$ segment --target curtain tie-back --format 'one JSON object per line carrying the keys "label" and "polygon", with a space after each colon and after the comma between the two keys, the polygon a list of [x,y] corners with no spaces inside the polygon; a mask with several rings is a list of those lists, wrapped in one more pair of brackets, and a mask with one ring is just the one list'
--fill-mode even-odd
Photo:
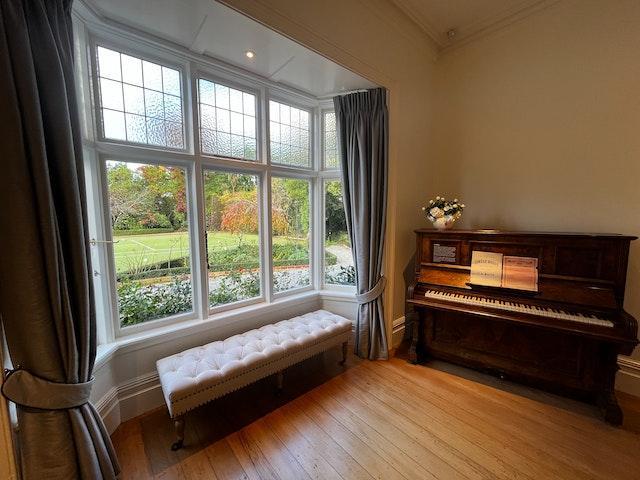
{"label": "curtain tie-back", "polygon": [[361,294],[355,294],[356,301],[360,304],[365,304],[373,301],[377,299],[382,293],[386,285],[386,277],[381,276],[378,280],[375,286],[371,289]]}
{"label": "curtain tie-back", "polygon": [[94,378],[87,382],[81,383],[61,383],[49,381],[34,375],[23,369],[18,369],[10,372],[3,383],[1,391],[4,396],[18,405],[32,408],[48,410],[57,410],[68,409],[80,406],[88,402]]}

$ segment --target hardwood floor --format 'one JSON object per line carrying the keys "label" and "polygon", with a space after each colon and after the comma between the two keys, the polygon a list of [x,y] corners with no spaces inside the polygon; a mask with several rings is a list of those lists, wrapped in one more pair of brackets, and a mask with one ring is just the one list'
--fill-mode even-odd
{"label": "hardwood floor", "polygon": [[[331,351],[287,370],[285,377],[285,393],[279,397],[273,396],[274,378],[266,379],[216,401],[187,415],[185,449],[173,453],[169,448],[173,438],[172,425],[164,408],[122,424],[112,436],[123,470],[123,478],[200,479],[419,479],[498,478],[521,479],[640,479],[640,434],[604,424],[590,406],[502,381],[473,371],[438,362],[425,366],[411,366],[398,357],[387,362],[358,361],[350,357],[346,368],[338,367],[339,352]],[[623,408],[631,408],[637,400],[624,396]],[[631,412],[632,427],[639,425],[637,412]]]}

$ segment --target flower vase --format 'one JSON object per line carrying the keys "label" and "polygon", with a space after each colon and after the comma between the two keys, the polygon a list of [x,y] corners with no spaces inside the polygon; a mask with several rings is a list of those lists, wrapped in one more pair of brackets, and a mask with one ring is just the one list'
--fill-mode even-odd
{"label": "flower vase", "polygon": [[447,230],[451,228],[457,219],[452,215],[445,215],[441,217],[436,219],[432,222],[434,227],[438,230]]}

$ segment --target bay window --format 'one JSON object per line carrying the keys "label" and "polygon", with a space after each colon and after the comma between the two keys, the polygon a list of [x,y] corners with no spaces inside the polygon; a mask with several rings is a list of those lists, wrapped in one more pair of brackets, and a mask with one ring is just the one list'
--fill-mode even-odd
{"label": "bay window", "polygon": [[174,51],[126,51],[95,38],[86,58],[92,82],[91,111],[96,131],[86,135],[96,141],[85,143],[88,183],[92,200],[89,213],[93,238],[94,276],[102,318],[114,318],[112,337],[184,320],[205,319],[224,310],[272,302],[304,291],[354,284],[354,272],[344,214],[336,144],[335,114],[321,109],[329,104],[265,80],[203,59],[183,58]]}

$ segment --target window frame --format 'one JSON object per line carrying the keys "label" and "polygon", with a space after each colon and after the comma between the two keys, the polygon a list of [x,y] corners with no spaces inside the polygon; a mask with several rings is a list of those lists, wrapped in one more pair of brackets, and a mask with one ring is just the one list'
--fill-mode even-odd
{"label": "window frame", "polygon": [[[95,303],[97,308],[105,307],[101,313],[107,324],[99,328],[101,344],[154,331],[162,331],[207,320],[225,312],[258,305],[267,306],[283,299],[322,289],[356,291],[353,287],[324,284],[324,216],[323,182],[327,175],[337,178],[336,170],[324,171],[323,134],[323,115],[327,102],[229,65],[219,60],[183,50],[142,32],[87,22],[81,18],[80,54],[79,63],[85,66],[75,72],[86,118],[82,145],[89,153],[84,157],[88,166],[86,184],[96,190],[88,192],[96,206],[90,213],[97,243],[94,253],[101,260],[94,268],[95,280],[105,295]],[[187,187],[187,203],[189,210],[190,258],[193,311],[122,327],[119,317],[112,230],[110,224],[106,160],[166,165],[185,168]],[[261,296],[209,308],[203,173],[209,170],[258,175],[259,188],[259,226],[261,274]],[[181,85],[184,145],[182,149],[105,138],[101,110],[97,57],[97,46],[103,47],[178,70],[181,76]],[[273,287],[271,212],[271,180],[273,176],[309,180],[310,189],[309,258],[310,280],[307,286],[275,293]],[[256,161],[203,153],[201,149],[198,78],[241,90],[256,96]],[[296,166],[271,162],[269,104],[271,100],[307,111],[309,115],[309,166]]]}
{"label": "window frame", "polygon": [[[109,286],[109,306],[114,325],[114,334],[116,338],[141,332],[150,328],[156,328],[198,318],[201,292],[200,285],[201,281],[197,268],[199,261],[198,245],[196,240],[197,234],[195,225],[197,221],[195,204],[194,177],[194,165],[190,162],[183,160],[159,160],[154,156],[141,155],[136,157],[105,153],[99,153],[98,158],[100,173],[102,200],[102,218],[105,252],[108,272],[107,279]],[[118,161],[126,163],[140,163],[163,166],[184,168],[185,172],[186,193],[189,228],[190,270],[192,293],[192,311],[181,313],[146,321],[133,325],[123,327],[120,321],[117,288],[113,232],[109,221],[110,217],[109,195],[106,165],[108,161]]]}
{"label": "window frame", "polygon": [[[264,176],[262,172],[236,169],[238,168],[203,165],[201,172],[204,186],[204,176],[207,171],[212,172],[220,172],[245,175],[253,175],[257,177],[258,183],[258,232],[259,246],[258,253],[259,257],[260,295],[255,297],[212,307],[209,302],[208,295],[208,276],[209,272],[208,267],[208,251],[205,255],[205,271],[206,275],[205,280],[207,291],[206,302],[206,306],[210,315],[248,306],[266,302],[267,295],[265,275],[265,258],[268,253],[264,247],[264,228],[263,221],[265,188],[263,183],[264,181]],[[204,233],[206,239],[206,217],[204,223]],[[206,216],[206,206],[202,213]],[[204,195],[204,188],[202,192]]]}
{"label": "window frame", "polygon": [[[262,117],[264,113],[264,105],[266,94],[265,89],[249,82],[240,82],[234,79],[213,72],[212,69],[203,69],[199,68],[191,73],[194,120],[193,118],[193,131],[194,151],[195,155],[203,158],[220,159],[243,162],[253,164],[265,163],[266,155],[263,142],[264,131],[262,127]],[[201,130],[200,119],[200,95],[198,82],[201,79],[215,83],[251,94],[255,96],[256,140],[256,160],[251,160],[242,158],[203,152],[200,130]]]}
{"label": "window frame", "polygon": [[[320,136],[321,150],[320,155],[321,169],[322,171],[329,172],[333,174],[338,173],[338,177],[341,170],[340,163],[339,161],[337,168],[329,168],[326,164],[326,141],[325,136],[326,126],[326,122],[325,118],[327,113],[335,113],[335,109],[328,107],[324,107],[320,109],[320,119],[321,125]],[[337,127],[336,129],[336,138],[337,136]]]}
{"label": "window frame", "polygon": [[[178,57],[171,55],[164,55],[161,49],[136,47],[132,48],[116,38],[108,35],[98,35],[90,33],[88,37],[88,57],[91,91],[91,108],[94,120],[94,139],[99,142],[172,152],[186,153],[193,152],[193,126],[191,122],[191,108],[187,99],[192,95],[190,79],[192,75],[189,62],[182,60]],[[97,50],[99,46],[123,54],[139,58],[143,61],[148,61],[177,70],[180,74],[183,141],[183,148],[178,148],[134,142],[126,140],[113,139],[105,137],[100,88],[100,78],[98,74],[98,65]]]}
{"label": "window frame", "polygon": [[322,215],[322,240],[321,263],[321,284],[323,289],[328,290],[347,292],[355,293],[355,285],[346,285],[334,284],[326,282],[326,277],[325,272],[327,266],[325,252],[326,247],[325,243],[326,239],[326,184],[329,182],[338,181],[342,184],[342,179],[339,171],[332,170],[330,171],[326,171],[326,175],[323,175],[321,179],[321,199],[322,205],[321,209]]}
{"label": "window frame", "polygon": [[[318,172],[320,163],[316,157],[316,145],[319,143],[315,137],[317,120],[316,118],[319,111],[318,106],[304,103],[282,94],[273,94],[266,97],[265,108],[266,129],[267,155],[268,165],[280,168],[291,169],[296,171]],[[271,151],[270,124],[270,102],[272,101],[301,110],[307,111],[309,115],[309,148],[308,150],[310,162],[310,166],[303,166],[289,165],[272,161]]]}

